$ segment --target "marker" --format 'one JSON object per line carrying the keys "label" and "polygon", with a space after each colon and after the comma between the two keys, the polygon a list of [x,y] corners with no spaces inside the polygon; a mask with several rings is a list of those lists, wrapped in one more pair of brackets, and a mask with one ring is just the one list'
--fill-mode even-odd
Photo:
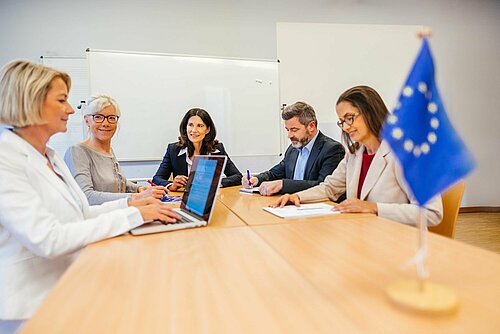
{"label": "marker", "polygon": [[250,180],[251,179],[250,172],[247,168],[247,177],[250,187],[254,187],[253,186]]}

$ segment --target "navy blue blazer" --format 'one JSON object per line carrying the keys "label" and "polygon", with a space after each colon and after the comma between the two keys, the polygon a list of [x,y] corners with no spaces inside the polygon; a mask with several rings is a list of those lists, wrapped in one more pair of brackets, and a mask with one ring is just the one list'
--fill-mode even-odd
{"label": "navy blue blazer", "polygon": [[327,176],[333,173],[337,166],[344,157],[345,153],[343,146],[338,142],[326,136],[319,132],[308,159],[306,165],[304,176],[304,180],[293,180],[294,172],[299,150],[290,145],[287,149],[283,160],[268,171],[262,173],[256,176],[259,180],[259,184],[265,181],[269,181],[283,179],[283,187],[280,193],[294,193],[315,186],[324,181]]}
{"label": "navy blue blazer", "polygon": [[[153,179],[153,182],[158,185],[166,186],[173,182],[168,180],[173,172],[173,177],[179,175],[183,175],[188,176],[188,171],[186,159],[186,153],[178,156],[181,148],[177,146],[177,142],[168,144],[167,150],[159,167]],[[220,141],[215,147],[221,152],[213,153],[215,155],[222,155],[227,156],[226,166],[224,172],[225,176],[222,180],[221,183],[223,187],[233,186],[242,184],[241,183],[242,174],[231,160],[224,148],[223,144]]]}

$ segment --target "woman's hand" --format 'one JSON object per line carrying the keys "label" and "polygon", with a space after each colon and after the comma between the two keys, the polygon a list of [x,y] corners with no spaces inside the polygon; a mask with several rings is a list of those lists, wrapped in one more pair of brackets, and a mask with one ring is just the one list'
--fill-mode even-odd
{"label": "woman's hand", "polygon": [[184,175],[178,175],[173,179],[173,183],[169,186],[169,189],[172,191],[176,191],[181,188],[185,187],[186,183],[187,185],[188,177]]}
{"label": "woman's hand", "polygon": [[155,198],[160,199],[166,194],[168,193],[167,189],[163,186],[154,186],[152,187],[139,187],[139,193],[133,194],[132,195],[132,199],[136,200],[137,199],[151,197]]}
{"label": "woman's hand", "polygon": [[300,199],[298,195],[296,194],[285,194],[280,197],[276,202],[268,206],[275,208],[278,207],[282,207],[288,204],[292,204],[296,206],[300,206]]}
{"label": "woman's hand", "polygon": [[136,207],[139,210],[144,221],[156,220],[160,220],[164,222],[173,223],[182,218],[166,204],[157,199],[150,197],[134,200],[129,201],[128,205]]}
{"label": "woman's hand", "polygon": [[364,201],[360,200],[356,198],[349,198],[338,204],[334,209],[335,211],[339,211],[343,213],[372,213],[377,214],[378,212],[377,204],[372,202]]}

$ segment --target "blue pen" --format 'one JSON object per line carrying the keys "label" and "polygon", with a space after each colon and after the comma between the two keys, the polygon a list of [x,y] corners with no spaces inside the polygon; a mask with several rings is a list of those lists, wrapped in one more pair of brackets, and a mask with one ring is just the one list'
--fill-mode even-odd
{"label": "blue pen", "polygon": [[247,177],[250,187],[254,187],[253,186],[250,180],[251,179],[250,172],[247,168]]}

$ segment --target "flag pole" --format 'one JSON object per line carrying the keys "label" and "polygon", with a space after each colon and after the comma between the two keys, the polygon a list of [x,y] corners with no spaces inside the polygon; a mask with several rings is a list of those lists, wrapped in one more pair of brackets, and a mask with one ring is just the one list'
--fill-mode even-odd
{"label": "flag pole", "polygon": [[[417,253],[415,265],[416,265],[418,280],[419,278],[419,289],[421,293],[424,293],[425,283],[428,278],[428,272],[426,266],[426,261],[428,253],[427,240],[427,235],[428,231],[427,226],[427,221],[425,216],[423,207],[419,207],[419,218],[418,222],[419,234],[419,247]],[[432,35],[432,29],[428,27],[423,27],[417,32],[417,36],[421,39],[426,38],[430,38]]]}
{"label": "flag pole", "polygon": [[419,207],[419,217],[418,221],[419,237],[419,244],[417,252],[415,259],[415,263],[417,271],[417,275],[419,280],[419,289],[421,293],[425,293],[425,283],[429,276],[428,271],[426,267],[426,261],[428,253],[427,238],[427,221],[422,207]]}
{"label": "flag pole", "polygon": [[[418,219],[416,223],[418,230],[418,249],[414,257],[413,261],[416,267],[417,279],[404,279],[392,283],[385,289],[388,296],[395,304],[408,310],[416,311],[422,313],[436,315],[441,315],[454,313],[458,308],[458,299],[456,295],[452,290],[445,286],[431,282],[428,278],[429,275],[426,266],[426,261],[428,253],[428,246],[427,241],[428,237],[427,222],[424,205],[423,203],[419,207]],[[427,27],[423,27],[417,32],[417,36],[421,39],[432,37],[432,30]]]}
{"label": "flag pole", "polygon": [[419,207],[419,214],[417,224],[418,232],[418,249],[413,259],[416,267],[417,279],[403,279],[393,282],[386,288],[386,292],[389,298],[397,305],[405,309],[431,315],[446,315],[455,313],[458,309],[458,299],[455,293],[446,286],[435,283],[430,281],[428,271],[426,267],[426,261],[428,253],[428,245],[427,241],[428,237],[427,224],[424,207]]}

